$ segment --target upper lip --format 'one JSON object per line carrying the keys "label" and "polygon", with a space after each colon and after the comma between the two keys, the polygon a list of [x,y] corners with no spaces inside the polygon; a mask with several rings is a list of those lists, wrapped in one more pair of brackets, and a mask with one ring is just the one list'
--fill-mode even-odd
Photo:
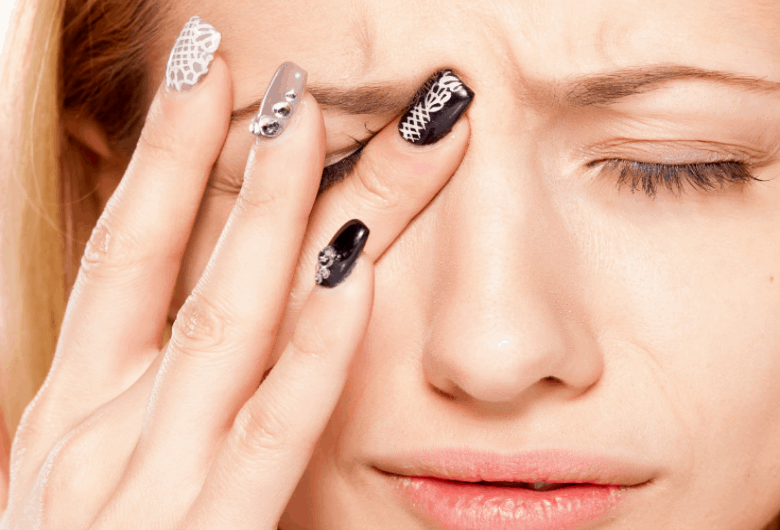
{"label": "upper lip", "polygon": [[653,477],[653,470],[644,464],[623,459],[566,450],[541,450],[507,454],[459,448],[413,451],[378,460],[375,467],[382,472],[410,477],[430,477],[463,482],[510,482],[529,483],[542,482],[566,484],[585,483],[604,485],[633,486],[647,482]]}

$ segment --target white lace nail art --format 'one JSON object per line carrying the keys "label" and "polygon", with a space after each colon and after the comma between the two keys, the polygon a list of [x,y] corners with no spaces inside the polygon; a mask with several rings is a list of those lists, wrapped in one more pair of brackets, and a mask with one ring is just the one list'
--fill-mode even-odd
{"label": "white lace nail art", "polygon": [[404,139],[410,142],[416,142],[420,140],[423,132],[428,126],[432,119],[432,114],[442,110],[455,92],[459,90],[463,85],[460,79],[453,74],[450,70],[446,70],[433,84],[426,93],[424,98],[417,102],[407,114],[399,126],[400,133]]}
{"label": "white lace nail art", "polygon": [[171,51],[167,65],[166,74],[166,84],[169,89],[173,88],[177,91],[185,90],[195,86],[202,77],[207,73],[214,54],[217,50],[221,41],[221,34],[212,26],[201,19],[197,16],[193,16],[184,26]]}

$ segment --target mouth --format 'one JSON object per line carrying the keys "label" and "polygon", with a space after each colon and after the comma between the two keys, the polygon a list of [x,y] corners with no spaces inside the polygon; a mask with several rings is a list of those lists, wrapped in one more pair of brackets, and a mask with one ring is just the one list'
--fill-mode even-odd
{"label": "mouth", "polygon": [[624,487],[607,484],[494,481],[464,482],[433,477],[403,476],[384,473],[390,480],[398,498],[420,517],[438,528],[449,530],[545,530],[552,528],[559,530],[575,530],[584,524],[600,518],[618,506],[623,497]]}
{"label": "mouth", "polygon": [[540,451],[507,455],[458,449],[451,450],[409,453],[386,460],[373,468],[383,476],[401,501],[424,520],[446,530],[487,530],[499,528],[503,530],[575,530],[584,524],[601,518],[618,507],[626,497],[636,495],[635,490],[651,481],[650,469],[606,458],[561,451]]}
{"label": "mouth", "polygon": [[655,472],[652,468],[638,463],[596,455],[560,450],[535,451],[512,454],[501,454],[465,449],[445,449],[428,451],[414,451],[375,460],[374,469],[398,476],[431,478],[462,483],[541,490],[586,484],[606,486],[629,487],[647,482]]}
{"label": "mouth", "polygon": [[[538,492],[554,491],[570,487],[583,486],[621,487],[620,485],[608,484],[601,484],[578,482],[561,483],[541,481],[533,482],[511,481],[471,481],[455,480],[441,477],[424,475],[413,476],[407,475],[399,475],[376,468],[374,469],[383,474],[396,480],[412,480],[416,479],[446,482],[454,485],[475,486],[479,486],[514,489],[520,489]],[[622,486],[625,487],[634,487],[632,486]]]}
{"label": "mouth", "polygon": [[[571,486],[580,485],[577,483],[551,483],[543,481],[535,482],[531,483],[527,482],[517,482],[505,481],[491,482],[482,481],[474,483],[460,482],[464,484],[470,484],[488,486],[511,488],[518,488],[536,491],[551,491]],[[456,483],[460,481],[452,481]]]}

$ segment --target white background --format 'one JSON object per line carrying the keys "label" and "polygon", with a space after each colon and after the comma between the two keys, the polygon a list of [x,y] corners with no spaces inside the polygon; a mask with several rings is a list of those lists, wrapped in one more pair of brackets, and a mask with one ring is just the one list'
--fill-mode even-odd
{"label": "white background", "polygon": [[14,4],[14,0],[0,0],[0,49],[3,43],[8,23],[12,8]]}

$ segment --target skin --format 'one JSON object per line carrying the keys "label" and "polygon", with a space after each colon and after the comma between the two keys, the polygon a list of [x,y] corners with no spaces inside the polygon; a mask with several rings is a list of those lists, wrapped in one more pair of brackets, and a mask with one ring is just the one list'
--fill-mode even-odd
{"label": "skin", "polygon": [[[375,293],[366,335],[350,367],[344,390],[280,521],[284,530],[328,528],[429,528],[387,495],[387,486],[372,468],[379,458],[411,448],[465,447],[503,452],[564,448],[622,458],[642,467],[647,484],[633,491],[610,518],[592,527],[602,529],[771,529],[780,507],[780,326],[780,120],[780,98],[702,81],[676,81],[605,108],[571,108],[553,103],[541,83],[619,67],[669,62],[780,80],[780,9],[774,1],[737,0],[441,1],[266,2],[195,0],[173,8],[168,47],[187,18],[196,13],[224,33],[220,53],[231,70],[233,110],[255,101],[280,63],[291,59],[309,71],[309,82],[345,85],[391,80],[412,91],[439,67],[452,67],[477,95],[468,111],[469,147],[451,179],[375,261]],[[680,198],[662,188],[654,199],[616,186],[617,174],[585,167],[592,160],[615,158],[660,163],[670,158],[691,162],[725,158],[737,150],[762,162],[753,175],[767,180],[705,193],[689,187]],[[242,122],[230,127],[189,241],[168,316],[172,320],[200,278],[235,203],[251,138]],[[344,191],[334,188],[316,200],[314,212],[322,233],[307,234],[270,367],[279,359],[306,297],[318,242],[337,229],[344,215],[327,198]],[[326,148],[328,153],[392,122],[396,115],[341,116],[325,110]],[[161,44],[154,72],[162,79],[168,50]],[[117,173],[104,174],[104,201],[116,187]],[[371,55],[363,57],[353,39],[359,36]]]}

